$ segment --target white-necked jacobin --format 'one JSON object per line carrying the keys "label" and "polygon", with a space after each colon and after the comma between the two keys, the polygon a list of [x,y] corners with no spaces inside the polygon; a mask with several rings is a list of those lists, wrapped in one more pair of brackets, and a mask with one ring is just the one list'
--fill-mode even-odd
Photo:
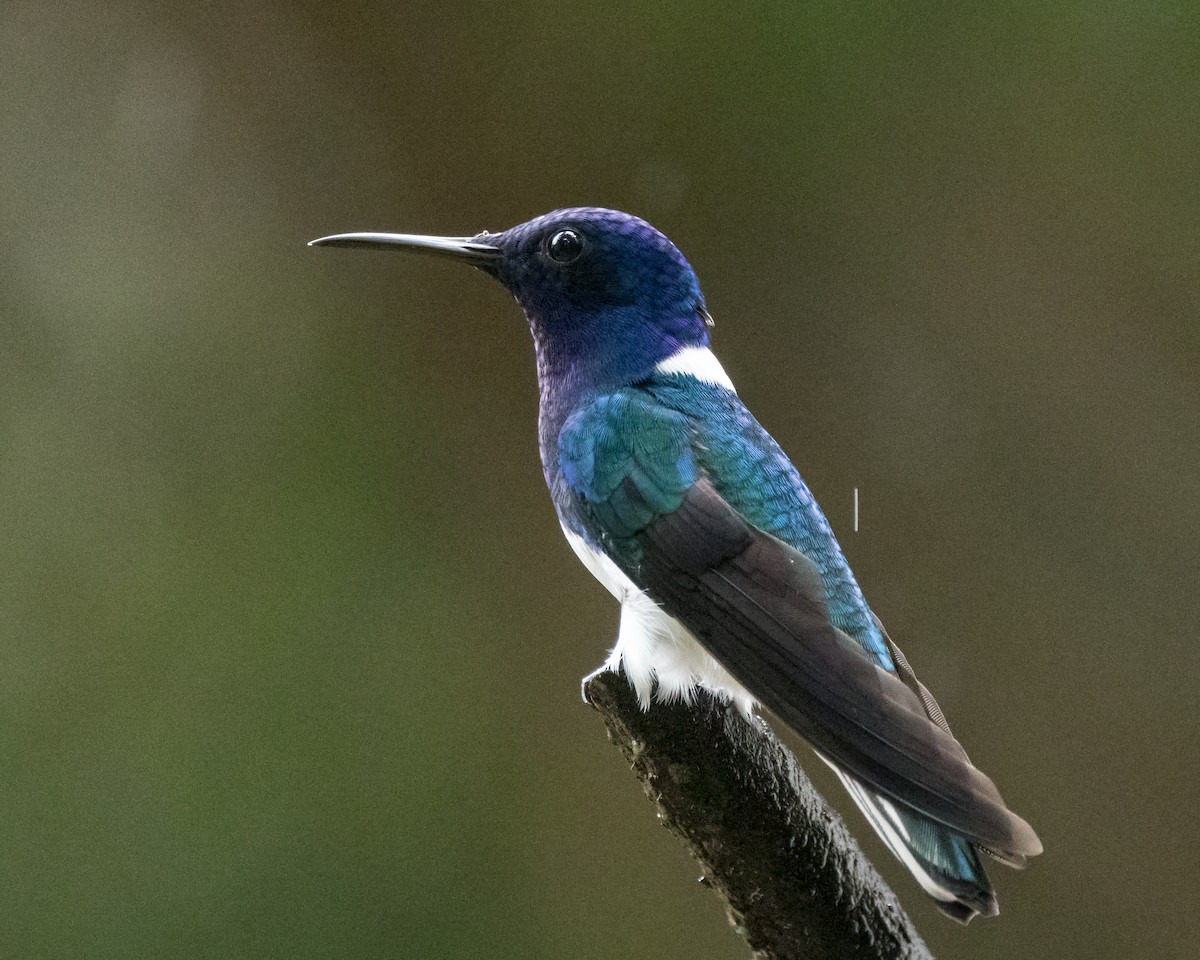
{"label": "white-necked jacobin", "polygon": [[498,233],[459,238],[380,233],[339,234],[312,243],[421,251],[464,260],[500,281],[516,299],[528,319],[535,346],[540,399],[539,442],[544,475],[566,538],[583,563],[622,604],[618,638],[602,669],[623,670],[642,703],[691,699],[698,687],[732,699],[746,714],[761,703],[806,740],[835,771],[882,840],[947,914],[963,922],[999,911],[980,853],[1017,868],[1043,849],[1032,827],[1008,809],[992,781],[972,765],[934,700],[868,606],[822,511],[787,456],[745,407],[709,346],[710,317],[693,269],[670,239],[639,218],[605,208],[558,210]]}

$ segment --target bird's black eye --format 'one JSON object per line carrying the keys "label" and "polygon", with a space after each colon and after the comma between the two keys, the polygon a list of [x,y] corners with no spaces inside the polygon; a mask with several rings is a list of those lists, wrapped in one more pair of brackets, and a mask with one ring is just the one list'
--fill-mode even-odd
{"label": "bird's black eye", "polygon": [[570,229],[562,229],[552,235],[547,245],[547,251],[551,259],[562,264],[570,263],[579,257],[583,250],[583,241],[577,232]]}

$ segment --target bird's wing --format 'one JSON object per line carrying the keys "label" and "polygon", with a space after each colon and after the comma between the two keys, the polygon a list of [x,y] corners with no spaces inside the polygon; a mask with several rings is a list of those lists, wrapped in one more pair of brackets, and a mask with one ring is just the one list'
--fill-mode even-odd
{"label": "bird's wing", "polygon": [[1015,855],[1036,855],[1042,848],[1031,826],[1007,809],[994,783],[970,763],[956,739],[929,717],[920,697],[898,677],[874,665],[851,638],[830,624],[822,578],[812,559],[751,524],[720,494],[694,455],[695,433],[689,418],[632,389],[594,400],[567,421],[559,438],[561,481],[567,487],[586,533],[640,588],[689,629],[704,646],[747,690],[831,761],[883,795],[957,831],[987,847]]}

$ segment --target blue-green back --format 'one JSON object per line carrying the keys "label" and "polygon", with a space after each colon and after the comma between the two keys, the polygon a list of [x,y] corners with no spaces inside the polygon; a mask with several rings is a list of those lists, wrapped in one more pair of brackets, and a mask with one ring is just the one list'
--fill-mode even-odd
{"label": "blue-green back", "polygon": [[[598,505],[606,548],[619,550],[623,530],[634,531],[652,520],[648,510],[666,513],[678,507],[684,492],[703,473],[732,507],[756,527],[795,547],[814,561],[823,577],[831,622],[854,639],[880,667],[894,669],[888,649],[826,519],[800,475],[777,444],[732,391],[684,375],[658,374],[638,384],[590,399],[579,417],[566,424],[560,442],[568,454],[563,465],[571,474],[570,483]],[[625,501],[620,484],[628,476],[642,494],[635,503]]]}

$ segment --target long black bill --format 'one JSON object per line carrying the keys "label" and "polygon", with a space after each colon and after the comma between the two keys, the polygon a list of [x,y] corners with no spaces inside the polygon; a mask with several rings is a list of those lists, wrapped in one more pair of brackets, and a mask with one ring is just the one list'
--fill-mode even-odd
{"label": "long black bill", "polygon": [[431,255],[465,260],[479,266],[486,266],[500,257],[502,251],[498,247],[482,242],[480,238],[463,238],[368,232],[331,235],[310,241],[308,246],[363,247],[377,249],[400,249]]}

